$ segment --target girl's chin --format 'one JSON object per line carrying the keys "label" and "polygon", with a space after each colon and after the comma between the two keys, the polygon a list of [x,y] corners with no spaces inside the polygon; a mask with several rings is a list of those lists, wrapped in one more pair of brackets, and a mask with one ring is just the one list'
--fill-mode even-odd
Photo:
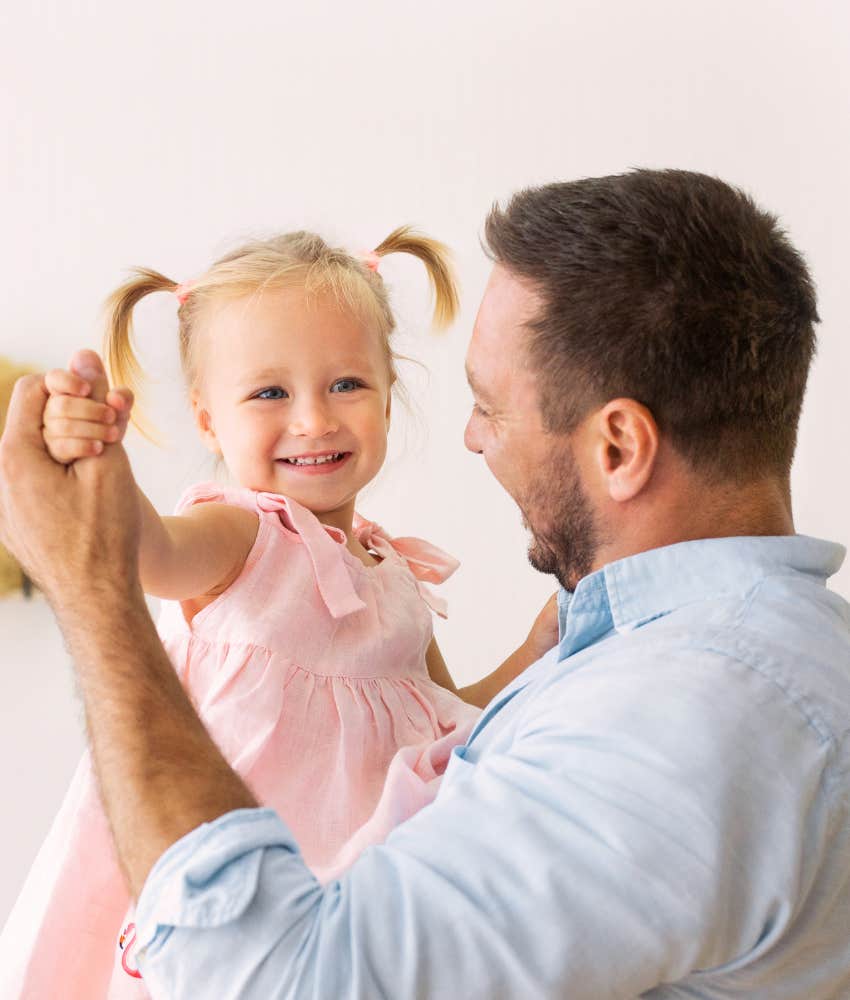
{"label": "girl's chin", "polygon": [[313,480],[303,484],[278,482],[276,486],[268,491],[278,493],[296,502],[318,516],[330,515],[353,511],[357,493],[349,489],[332,488],[329,482],[326,487],[321,480]]}

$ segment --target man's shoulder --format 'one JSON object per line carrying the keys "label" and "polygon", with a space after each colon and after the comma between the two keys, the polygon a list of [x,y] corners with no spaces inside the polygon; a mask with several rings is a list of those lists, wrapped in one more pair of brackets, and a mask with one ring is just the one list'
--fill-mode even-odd
{"label": "man's shoulder", "polygon": [[717,606],[712,608],[682,609],[627,632],[616,633],[537,674],[522,714],[529,721],[546,717],[571,721],[583,713],[613,727],[626,723],[645,726],[648,732],[662,725],[685,732],[732,733],[745,729],[754,734],[766,720],[819,742],[842,741],[850,727],[850,638],[839,624],[830,635],[813,636],[811,620],[773,631],[768,618],[761,610]]}

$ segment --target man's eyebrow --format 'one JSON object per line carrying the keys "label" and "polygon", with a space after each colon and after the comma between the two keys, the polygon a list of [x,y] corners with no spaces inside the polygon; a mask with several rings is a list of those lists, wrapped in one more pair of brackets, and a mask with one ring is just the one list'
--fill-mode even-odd
{"label": "man's eyebrow", "polygon": [[488,395],[477,380],[474,374],[467,365],[465,366],[465,370],[467,381],[474,392],[483,399],[489,399]]}

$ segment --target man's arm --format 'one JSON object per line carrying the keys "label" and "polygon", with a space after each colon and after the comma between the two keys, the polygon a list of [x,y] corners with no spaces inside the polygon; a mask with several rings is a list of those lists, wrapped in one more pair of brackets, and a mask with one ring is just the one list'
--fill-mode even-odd
{"label": "man's arm", "polygon": [[120,860],[133,896],[137,897],[153,864],[171,844],[193,829],[233,809],[253,807],[257,802],[228,764],[208,734],[182,688],[156,632],[139,587],[133,594],[114,588],[101,591],[93,601],[91,590],[56,611],[60,626],[77,670],[93,763]]}
{"label": "man's arm", "polygon": [[[108,445],[103,455],[63,467],[48,457],[40,428],[47,395],[42,377],[33,375],[16,383],[0,445],[0,536],[51,602],[77,669],[95,767],[119,856],[133,894],[138,894],[157,856],[188,831],[231,810],[256,805],[253,797],[216,748],[180,686],[147,612],[138,574],[139,506],[132,475],[122,446]],[[105,393],[105,378],[97,355],[85,351],[85,360],[98,368],[92,373],[97,393]]]}

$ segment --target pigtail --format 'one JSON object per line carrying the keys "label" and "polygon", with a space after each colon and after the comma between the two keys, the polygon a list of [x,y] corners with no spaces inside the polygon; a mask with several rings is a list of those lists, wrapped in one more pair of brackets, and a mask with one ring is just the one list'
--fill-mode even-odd
{"label": "pigtail", "polygon": [[445,244],[417,232],[409,226],[402,226],[393,231],[374,251],[378,258],[397,252],[410,254],[424,263],[435,297],[433,320],[435,327],[443,329],[449,326],[456,318],[459,308],[457,284],[451,261],[451,253]]}
{"label": "pigtail", "polygon": [[[117,386],[128,386],[137,396],[143,380],[143,372],[135,352],[133,342],[132,313],[137,303],[147,295],[159,291],[176,292],[178,284],[160,273],[146,268],[137,268],[130,271],[134,276],[114,291],[106,301],[104,308],[106,315],[106,330],[104,338],[104,353],[111,384]],[[139,413],[138,408],[134,407],[133,423],[146,436],[154,440],[154,436]]]}

